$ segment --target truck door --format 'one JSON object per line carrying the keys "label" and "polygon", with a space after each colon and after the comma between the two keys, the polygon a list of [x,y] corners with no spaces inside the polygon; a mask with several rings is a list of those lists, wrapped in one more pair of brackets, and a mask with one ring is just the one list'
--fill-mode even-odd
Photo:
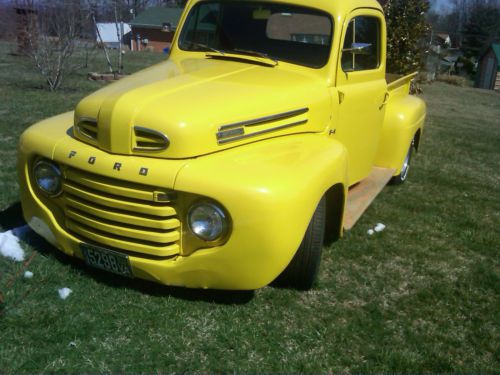
{"label": "truck door", "polygon": [[343,34],[341,40],[336,82],[339,103],[338,120],[335,125],[337,138],[345,145],[348,151],[349,175],[349,184],[353,185],[367,176],[371,171],[378,146],[385,110],[385,104],[388,98],[387,85],[385,77],[386,35],[385,21],[381,12],[374,9],[357,9],[346,18],[343,28]]}

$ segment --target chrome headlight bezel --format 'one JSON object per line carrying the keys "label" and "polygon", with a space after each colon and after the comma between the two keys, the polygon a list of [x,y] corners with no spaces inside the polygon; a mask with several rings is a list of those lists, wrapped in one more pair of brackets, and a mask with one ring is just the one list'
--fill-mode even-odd
{"label": "chrome headlight bezel", "polygon": [[[187,222],[190,233],[199,240],[209,245],[215,245],[222,244],[229,237],[231,226],[231,221],[229,216],[225,210],[217,203],[210,201],[203,200],[194,203],[189,209],[187,215]],[[193,217],[195,214],[204,215],[200,210],[206,210],[205,215],[216,219],[220,223],[214,223],[220,227],[218,228],[213,228],[212,233],[204,235],[197,226]],[[206,220],[207,222],[211,220]]]}
{"label": "chrome headlight bezel", "polygon": [[[37,187],[41,192],[50,197],[55,197],[59,196],[62,192],[62,174],[61,170],[58,165],[46,159],[40,159],[34,163],[32,170],[32,176],[35,183]],[[50,171],[52,174],[52,176],[55,180],[55,189],[51,190],[46,189],[40,181],[40,168],[46,168],[46,171]]]}

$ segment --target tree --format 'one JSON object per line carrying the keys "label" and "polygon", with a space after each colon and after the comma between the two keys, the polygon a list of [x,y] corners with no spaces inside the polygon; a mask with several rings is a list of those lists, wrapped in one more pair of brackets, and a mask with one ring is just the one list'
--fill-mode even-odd
{"label": "tree", "polygon": [[77,67],[70,64],[70,60],[80,39],[89,28],[89,14],[78,0],[42,0],[35,2],[31,0],[17,1],[17,6],[30,12],[36,13],[36,17],[32,17],[26,25],[26,31],[27,47],[24,51],[32,60],[36,69],[44,78],[50,90],[55,91],[60,87],[65,73],[69,70]]}
{"label": "tree", "polygon": [[477,58],[487,45],[493,41],[500,38],[500,0],[453,0],[452,5],[449,12],[443,15],[433,14],[429,19],[435,30],[447,32],[456,37],[457,44],[460,46],[467,57],[473,57]]}
{"label": "tree", "polygon": [[16,16],[15,11],[11,4],[6,4],[8,3],[2,4],[0,1],[0,35],[2,39],[12,39],[15,37],[16,25]]}
{"label": "tree", "polygon": [[425,45],[424,40],[430,29],[426,19],[426,13],[429,9],[429,0],[387,0],[384,6],[388,31],[387,47],[388,51],[387,60],[387,68],[388,72],[400,74],[409,73],[421,68],[423,64],[425,56]]}
{"label": "tree", "polygon": [[105,43],[102,38],[96,19],[95,14],[97,8],[94,3],[91,7],[93,10],[91,15],[96,34],[105,55],[108,66],[110,73],[117,74],[121,74],[123,70],[123,55],[122,51],[123,27],[123,19],[122,2],[117,0],[112,0],[113,10],[113,21],[115,25],[117,37],[117,40],[119,44],[117,50],[118,59],[117,63],[117,67],[118,68],[114,69],[108,51],[107,47]]}
{"label": "tree", "polygon": [[493,41],[500,38],[500,1],[496,0],[473,0],[469,5],[467,11],[467,18],[464,23],[463,34],[463,40],[462,49],[467,57],[478,57],[485,47]]}

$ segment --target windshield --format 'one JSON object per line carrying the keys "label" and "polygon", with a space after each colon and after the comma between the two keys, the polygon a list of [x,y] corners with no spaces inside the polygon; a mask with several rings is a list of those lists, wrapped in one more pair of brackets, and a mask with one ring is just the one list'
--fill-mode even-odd
{"label": "windshield", "polygon": [[324,12],[307,7],[273,3],[246,1],[209,1],[199,3],[193,7],[188,16],[180,37],[179,46],[184,51],[200,51],[259,55],[282,61],[315,68],[321,68],[328,62],[332,37],[333,24],[330,16]]}

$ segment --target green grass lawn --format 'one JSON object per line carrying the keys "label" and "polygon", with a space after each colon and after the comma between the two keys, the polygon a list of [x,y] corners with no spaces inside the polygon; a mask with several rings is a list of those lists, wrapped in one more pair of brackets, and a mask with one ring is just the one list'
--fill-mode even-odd
{"label": "green grass lawn", "polygon": [[[269,287],[250,293],[199,291],[165,287],[136,280],[126,280],[93,270],[60,254],[35,238],[24,248],[31,261],[28,267],[0,257],[0,287],[4,301],[0,314],[0,373],[61,373],[252,372],[312,373],[363,372],[439,372],[500,373],[499,343],[500,307],[499,301],[500,199],[500,93],[435,84],[423,87],[429,115],[419,155],[414,159],[408,182],[400,187],[387,187],[353,230],[324,252],[318,284],[314,290],[305,292]],[[69,75],[60,91],[54,94],[43,89],[43,81],[31,72],[28,60],[8,53],[12,47],[4,43],[0,47],[0,209],[10,206],[18,200],[15,164],[17,139],[23,130],[38,120],[73,108],[82,97],[103,85],[85,80],[87,71],[105,71],[101,55],[91,68]],[[126,69],[130,72],[161,60],[164,56],[144,53],[126,55]],[[365,233],[379,221],[388,226],[383,233],[370,237]],[[56,290],[67,286],[74,291],[67,300],[60,300]],[[25,268],[35,273],[31,280],[20,277]]]}

